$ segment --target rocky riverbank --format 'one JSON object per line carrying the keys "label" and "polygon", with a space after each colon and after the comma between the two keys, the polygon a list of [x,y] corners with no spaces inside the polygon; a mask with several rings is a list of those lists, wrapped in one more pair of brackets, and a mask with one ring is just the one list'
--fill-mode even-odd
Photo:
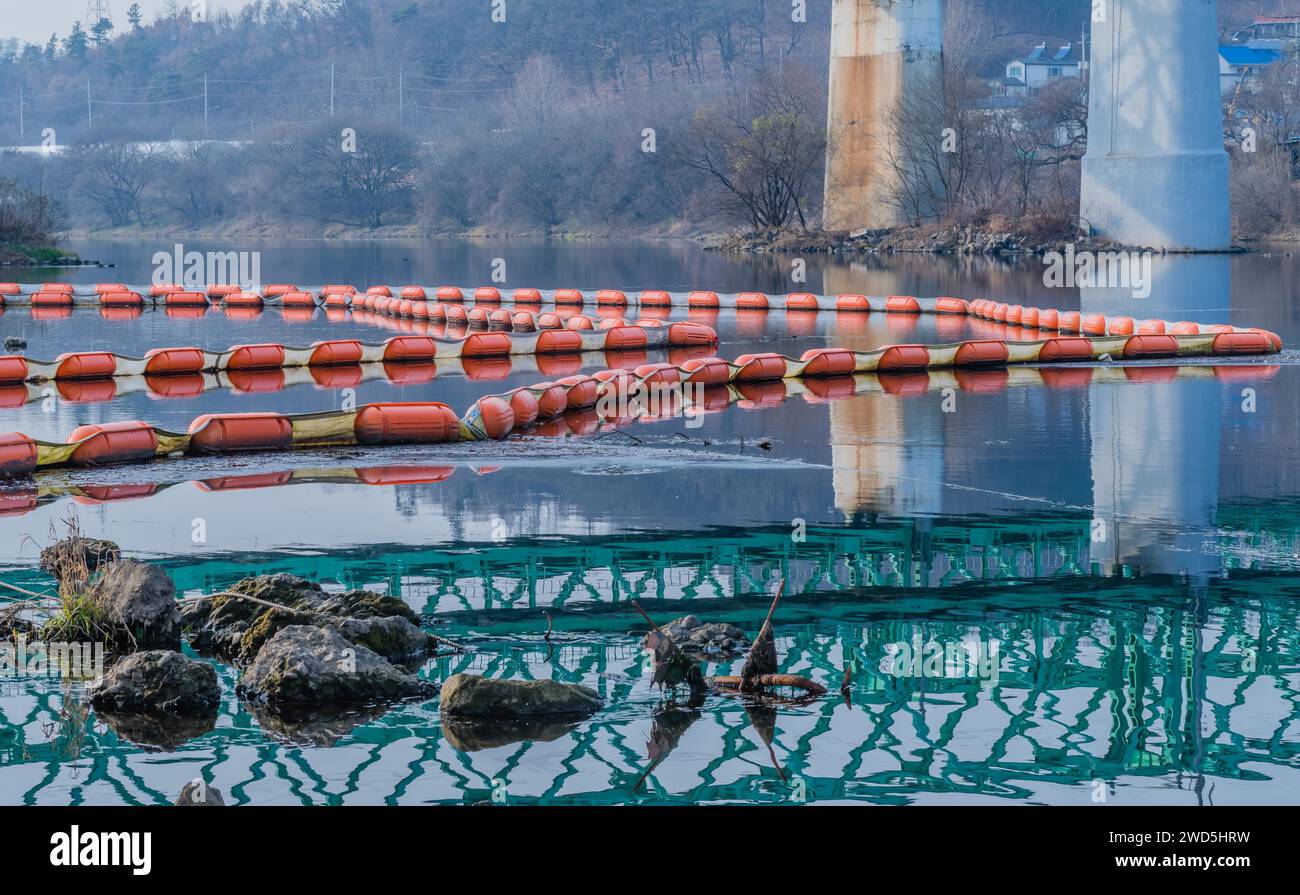
{"label": "rocky riverbank", "polygon": [[732,235],[705,248],[710,251],[758,254],[767,253],[850,255],[858,254],[933,254],[994,257],[1041,256],[1073,246],[1075,251],[1118,251],[1138,248],[1081,236],[1071,228],[1065,227],[1022,229],[953,225],[861,231],[853,233],[833,233],[825,231],[773,231]]}

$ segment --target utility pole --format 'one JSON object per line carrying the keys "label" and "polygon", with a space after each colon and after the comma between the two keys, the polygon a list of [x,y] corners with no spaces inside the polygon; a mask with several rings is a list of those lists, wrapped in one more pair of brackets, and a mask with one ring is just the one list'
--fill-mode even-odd
{"label": "utility pole", "polygon": [[208,77],[205,73],[204,78],[204,137],[206,141],[209,137],[209,114],[208,91]]}
{"label": "utility pole", "polygon": [[20,84],[19,124],[20,122],[20,145],[25,142],[25,133],[24,110],[25,101],[24,96],[24,87]]}
{"label": "utility pole", "polygon": [[92,102],[91,83],[90,78],[87,78],[87,103],[88,127],[93,128],[93,119]]}
{"label": "utility pole", "polygon": [[404,127],[404,86],[403,71],[399,65],[399,124]]}
{"label": "utility pole", "polygon": [[330,109],[329,113],[331,120],[334,116],[335,100],[335,63],[331,61],[330,88]]}

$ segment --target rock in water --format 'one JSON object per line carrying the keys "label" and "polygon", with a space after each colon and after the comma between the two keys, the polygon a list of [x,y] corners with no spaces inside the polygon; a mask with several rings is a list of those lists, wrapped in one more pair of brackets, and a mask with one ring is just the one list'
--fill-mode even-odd
{"label": "rock in water", "polygon": [[180,647],[181,615],[175,597],[175,587],[169,576],[159,567],[131,560],[110,564],[86,595],[91,604],[103,610],[112,624],[121,629],[142,649],[161,648],[175,650]]}
{"label": "rock in water", "polygon": [[225,806],[224,798],[217,788],[207,785],[204,781],[196,779],[185,784],[180,793],[175,803],[176,806]]}
{"label": "rock in water", "polygon": [[539,715],[588,715],[602,708],[602,700],[596,692],[584,686],[559,682],[547,679],[531,681],[493,679],[467,674],[456,674],[446,680],[441,688],[440,710],[443,714],[473,717],[497,717],[504,718]]}
{"label": "rock in water", "polygon": [[6,352],[15,352],[25,350],[28,344],[26,340],[20,337],[12,336],[7,336],[4,341],[4,347]]}
{"label": "rock in water", "polygon": [[[669,622],[660,628],[663,633],[669,636],[682,651],[692,654],[729,654],[741,651],[749,645],[748,639],[742,630],[736,626],[726,623],[706,623],[691,614]],[[642,645],[647,647],[647,641],[643,640]]]}
{"label": "rock in water", "polygon": [[91,691],[91,702],[95,708],[117,713],[130,712],[161,712],[181,716],[215,715],[220,699],[220,689],[215,668],[207,663],[191,659],[175,651],[153,650],[133,654],[114,664],[105,676]]}
{"label": "rock in water", "polygon": [[354,704],[430,694],[431,685],[399,669],[367,647],[351,643],[334,629],[303,625],[292,625],[281,629],[265,643],[241,677],[238,690],[245,695],[271,703],[286,704]]}
{"label": "rock in water", "polygon": [[41,550],[39,557],[39,567],[50,573],[64,586],[78,588],[85,585],[89,576],[101,568],[120,560],[120,547],[113,541],[76,536],[63,539]]}
{"label": "rock in water", "polygon": [[425,656],[436,650],[436,641],[425,631],[402,616],[381,617],[349,617],[330,622],[330,626],[339,631],[345,638],[353,643],[367,647],[391,662],[401,662]]}

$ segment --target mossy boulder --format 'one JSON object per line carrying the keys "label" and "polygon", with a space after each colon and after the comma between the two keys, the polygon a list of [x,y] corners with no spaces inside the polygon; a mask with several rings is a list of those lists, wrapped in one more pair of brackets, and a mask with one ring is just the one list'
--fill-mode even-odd
{"label": "mossy boulder", "polygon": [[596,692],[584,686],[546,679],[529,681],[497,679],[467,674],[454,674],[442,684],[439,710],[443,715],[485,718],[512,718],[528,716],[586,716],[600,709],[604,703]]}

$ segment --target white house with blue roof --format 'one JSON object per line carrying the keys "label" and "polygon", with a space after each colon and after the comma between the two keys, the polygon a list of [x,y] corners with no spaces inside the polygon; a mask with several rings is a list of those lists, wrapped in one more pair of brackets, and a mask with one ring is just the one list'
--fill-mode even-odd
{"label": "white house with blue roof", "polygon": [[1284,53],[1277,49],[1245,45],[1227,45],[1219,47],[1219,54],[1221,89],[1224,94],[1231,94],[1239,89],[1248,89],[1263,70],[1284,58]]}

